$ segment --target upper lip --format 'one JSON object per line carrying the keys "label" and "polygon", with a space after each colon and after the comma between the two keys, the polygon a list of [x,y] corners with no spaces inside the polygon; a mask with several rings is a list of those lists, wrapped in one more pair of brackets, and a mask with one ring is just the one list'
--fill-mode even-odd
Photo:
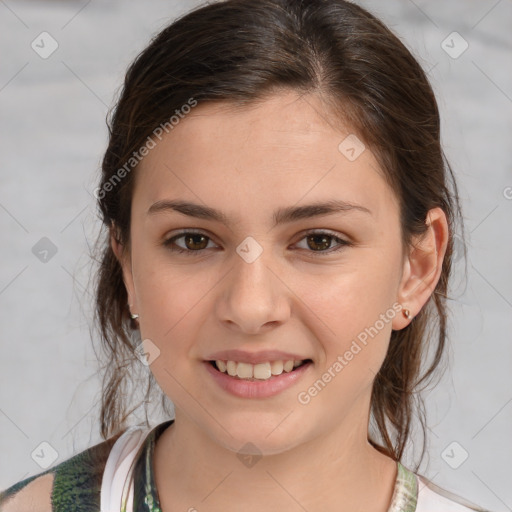
{"label": "upper lip", "polygon": [[300,355],[276,350],[268,350],[255,352],[251,352],[233,349],[234,350],[225,350],[216,352],[210,355],[206,360],[216,360],[233,361],[254,364],[277,361],[298,360],[302,361],[308,359]]}

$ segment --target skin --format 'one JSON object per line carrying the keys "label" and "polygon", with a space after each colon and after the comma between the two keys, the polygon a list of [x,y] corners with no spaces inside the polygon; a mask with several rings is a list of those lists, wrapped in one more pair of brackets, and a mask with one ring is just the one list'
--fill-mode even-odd
{"label": "skin", "polygon": [[[399,302],[415,316],[430,297],[439,279],[448,237],[447,219],[440,208],[429,211],[427,233],[407,249],[401,246],[398,202],[368,147],[355,161],[349,161],[337,148],[351,130],[333,123],[320,97],[290,91],[277,93],[259,104],[237,110],[224,103],[197,105],[145,158],[137,170],[132,206],[130,244],[125,248],[112,237],[112,246],[122,266],[132,312],[138,313],[142,339],[149,339],[161,351],[150,367],[161,388],[175,404],[176,423],[162,434],[155,448],[155,479],[163,510],[234,511],[270,511],[371,510],[385,512],[389,506],[396,477],[396,462],[374,449],[367,440],[371,386],[386,354],[392,329],[403,329],[410,321],[398,312],[308,404],[298,403],[297,394],[308,389],[349,348],[358,335]],[[202,365],[212,352],[233,348],[254,352],[271,349],[297,353],[314,361],[303,377],[290,388],[268,399],[237,398],[220,389]],[[355,210],[308,218],[273,227],[272,214],[279,207],[297,206],[335,199],[365,206],[371,213]],[[165,198],[189,201],[223,211],[230,225],[169,211],[148,215],[149,206]],[[192,255],[173,252],[163,244],[184,228],[199,229],[208,239],[191,241],[181,238],[174,242]],[[235,250],[247,236],[254,237],[264,252],[249,264]],[[236,453],[249,441],[264,455],[251,468],[242,464]],[[308,244],[306,230],[327,231],[353,244],[340,247],[334,238]],[[205,248],[199,256],[192,253],[195,247]]]}

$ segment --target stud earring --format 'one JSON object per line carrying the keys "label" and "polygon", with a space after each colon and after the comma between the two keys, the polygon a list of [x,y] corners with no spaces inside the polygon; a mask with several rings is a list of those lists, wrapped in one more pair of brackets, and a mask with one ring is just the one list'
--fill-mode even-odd
{"label": "stud earring", "polygon": [[136,314],[131,313],[131,307],[132,307],[129,303],[128,306],[130,313],[130,317],[135,320],[139,318],[139,316],[140,315]]}
{"label": "stud earring", "polygon": [[405,318],[409,319],[411,318],[411,314],[409,310],[407,309],[403,309],[403,314],[405,317]]}

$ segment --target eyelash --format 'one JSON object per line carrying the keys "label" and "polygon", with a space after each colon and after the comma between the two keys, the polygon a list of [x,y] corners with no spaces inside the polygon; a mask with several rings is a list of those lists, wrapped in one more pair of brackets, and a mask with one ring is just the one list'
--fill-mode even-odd
{"label": "eyelash", "polygon": [[[176,245],[172,247],[173,242],[178,239],[182,238],[186,235],[203,235],[211,242],[211,238],[204,233],[199,231],[187,230],[180,233],[164,241],[163,245],[173,252],[184,254],[185,253],[189,256],[198,256],[208,249],[191,250],[182,248]],[[320,236],[324,235],[327,236],[339,244],[336,248],[332,249],[316,251],[306,249],[306,251],[312,253],[313,256],[320,256],[320,257],[337,252],[348,246],[352,246],[353,243],[338,237],[326,231],[312,231],[304,234],[304,235],[299,241],[299,242],[311,235]]]}

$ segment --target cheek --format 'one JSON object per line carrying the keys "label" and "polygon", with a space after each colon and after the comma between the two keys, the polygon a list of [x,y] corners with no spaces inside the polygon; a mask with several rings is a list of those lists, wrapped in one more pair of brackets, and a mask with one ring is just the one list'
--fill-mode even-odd
{"label": "cheek", "polygon": [[397,313],[393,308],[394,298],[390,292],[391,283],[383,279],[376,283],[367,274],[356,272],[339,276],[326,282],[323,288],[316,288],[317,292],[306,295],[308,283],[303,281],[302,295],[307,297],[308,306],[314,314],[309,314],[310,322],[309,328],[318,342],[322,356],[318,363],[318,373],[311,382],[306,382],[298,398],[300,404],[311,403],[320,416],[327,407],[335,418],[350,411],[360,396],[370,393],[375,377],[381,367],[387,353],[392,326],[392,320]]}
{"label": "cheek", "polygon": [[[208,294],[217,282],[210,273],[200,271],[198,267],[189,265],[172,265],[166,259],[165,252],[160,249],[146,249],[140,244],[140,250],[133,255],[133,263],[135,287],[139,305],[141,333],[144,337],[153,340],[158,346],[162,345],[166,351],[175,351],[185,348],[188,340],[194,337],[193,329],[201,325],[200,314]],[[180,343],[173,342],[180,339]],[[217,281],[221,278],[217,275]]]}
{"label": "cheek", "polygon": [[386,258],[380,257],[375,250],[368,250],[366,254],[342,267],[327,274],[311,276],[303,275],[296,282],[294,290],[307,306],[303,311],[309,310],[309,329],[314,333],[314,337],[321,342],[322,359],[320,363],[322,367],[328,368],[336,361],[338,356],[346,354],[351,367],[368,368],[375,374],[379,369],[386,354],[392,327],[392,320],[396,314],[394,306],[399,278],[399,270],[397,260],[390,255]]}
{"label": "cheek", "polygon": [[[141,276],[141,285],[138,293],[141,300],[141,326],[145,327],[149,336],[166,343],[174,339],[179,335],[183,335],[184,326],[191,330],[194,318],[197,318],[203,306],[202,303],[213,285],[206,279],[192,278],[188,279],[177,272],[160,272],[156,269],[151,269],[145,276]],[[196,325],[200,323],[198,318]]]}
{"label": "cheek", "polygon": [[[195,341],[199,338],[204,321],[208,314],[206,310],[208,292],[215,285],[204,275],[191,275],[182,268],[148,262],[140,268],[138,276],[139,287],[137,291],[140,301],[140,326],[142,338],[151,340],[157,348],[158,355],[151,364],[150,369],[159,386],[173,402],[175,406],[193,412],[198,406],[189,391],[191,378],[196,370],[197,358]],[[194,413],[200,415],[199,409]]]}

